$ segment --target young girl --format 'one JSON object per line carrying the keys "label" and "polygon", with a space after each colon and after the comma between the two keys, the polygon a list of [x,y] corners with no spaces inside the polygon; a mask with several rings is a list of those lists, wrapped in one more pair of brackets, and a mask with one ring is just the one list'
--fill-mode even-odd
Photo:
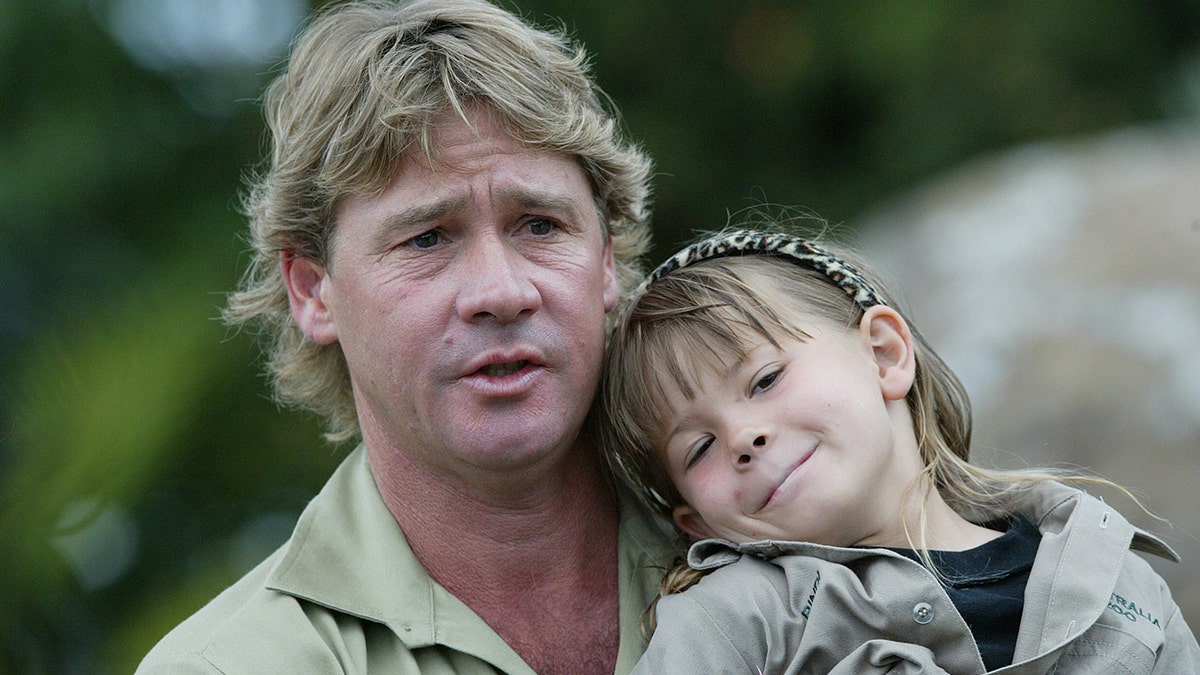
{"label": "young girl", "polygon": [[873,274],[848,256],[788,234],[740,231],[717,234],[685,249],[656,269],[625,304],[612,337],[599,402],[601,439],[615,475],[694,540],[683,564],[668,574],[655,611],[657,626],[638,672],[853,673],[982,673],[1002,668],[1011,673],[1200,673],[1200,648],[1161,578],[1131,548],[1178,560],[1173,550],[1076,486],[1107,481],[1048,470],[995,471],[969,464],[970,409],[964,388],[904,316]]}

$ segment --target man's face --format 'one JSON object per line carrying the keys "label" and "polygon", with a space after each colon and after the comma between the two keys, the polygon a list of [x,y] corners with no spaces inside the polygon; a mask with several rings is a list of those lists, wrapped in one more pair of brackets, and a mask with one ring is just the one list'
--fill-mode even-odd
{"label": "man's face", "polygon": [[401,460],[432,473],[471,477],[553,461],[571,448],[592,399],[604,346],[605,314],[615,305],[618,293],[609,239],[602,229],[588,180],[576,161],[564,155],[530,149],[511,138],[483,111],[469,115],[473,130],[454,114],[443,115],[432,137],[433,165],[420,153],[405,156],[391,185],[380,195],[352,197],[340,203],[328,269],[299,258],[284,262],[295,316],[307,335],[321,343],[339,342],[350,371],[362,433],[373,453],[399,452]]}

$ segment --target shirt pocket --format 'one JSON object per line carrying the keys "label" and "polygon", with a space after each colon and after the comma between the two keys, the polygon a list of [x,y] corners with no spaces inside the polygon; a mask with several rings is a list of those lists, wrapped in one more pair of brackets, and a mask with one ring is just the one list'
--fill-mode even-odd
{"label": "shirt pocket", "polygon": [[[1162,644],[1161,632],[1157,633],[1157,641],[1152,634],[1146,635],[1103,624],[1096,624],[1065,648],[1057,662],[1057,672],[1100,674],[1116,673],[1135,675],[1151,673]],[[1147,645],[1147,641],[1156,643]]]}

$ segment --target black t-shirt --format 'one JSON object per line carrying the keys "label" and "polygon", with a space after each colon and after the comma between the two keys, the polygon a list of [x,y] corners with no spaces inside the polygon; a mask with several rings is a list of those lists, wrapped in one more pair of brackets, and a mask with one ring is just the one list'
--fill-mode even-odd
{"label": "black t-shirt", "polygon": [[[1041,538],[1040,531],[1024,517],[1013,515],[1007,519],[985,523],[986,528],[1005,531],[1003,535],[978,547],[964,551],[930,551],[930,557],[941,574],[946,592],[972,632],[988,671],[1012,664],[1024,601],[1024,594],[1030,572]],[[907,549],[892,549],[919,562],[918,553]]]}

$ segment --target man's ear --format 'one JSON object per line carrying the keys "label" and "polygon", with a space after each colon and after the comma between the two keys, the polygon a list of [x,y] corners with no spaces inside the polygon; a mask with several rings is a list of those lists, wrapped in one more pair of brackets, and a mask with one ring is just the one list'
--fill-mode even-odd
{"label": "man's ear", "polygon": [[604,285],[603,292],[603,297],[605,312],[610,312],[616,307],[620,294],[619,281],[612,248],[612,239],[610,234],[606,239],[603,255],[604,273],[603,281]]}
{"label": "man's ear", "polygon": [[860,332],[871,348],[874,360],[878,368],[881,390],[886,400],[901,400],[906,397],[915,380],[916,361],[911,331],[903,317],[894,309],[880,304],[867,309],[860,323]]}
{"label": "man's ear", "polygon": [[708,539],[716,536],[702,516],[686,503],[674,508],[672,514],[674,521],[684,532],[697,539]]}
{"label": "man's ear", "polygon": [[330,281],[325,267],[313,260],[286,252],[281,255],[281,265],[282,275],[287,289],[290,308],[294,319],[305,336],[319,344],[330,344],[337,341],[336,326],[324,294],[326,287]]}

